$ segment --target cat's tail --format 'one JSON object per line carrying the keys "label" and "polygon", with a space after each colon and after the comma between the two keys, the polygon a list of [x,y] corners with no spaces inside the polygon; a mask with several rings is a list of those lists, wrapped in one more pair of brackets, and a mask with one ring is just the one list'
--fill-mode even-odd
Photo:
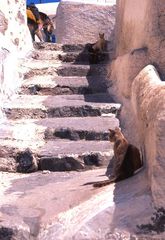
{"label": "cat's tail", "polygon": [[108,185],[115,182],[115,179],[107,179],[109,180],[105,180],[93,183],[93,187],[98,188]]}
{"label": "cat's tail", "polygon": [[84,184],[83,185],[83,186],[88,185],[94,185],[92,186],[98,188],[101,187],[108,185],[112,183],[114,183],[118,181],[118,178],[114,177],[116,176],[111,176],[111,178],[106,180],[95,182],[88,182]]}

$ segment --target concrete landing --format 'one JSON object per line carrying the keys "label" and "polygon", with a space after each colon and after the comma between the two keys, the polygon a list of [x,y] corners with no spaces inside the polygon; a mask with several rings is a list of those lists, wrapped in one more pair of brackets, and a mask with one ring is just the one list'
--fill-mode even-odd
{"label": "concrete landing", "polygon": [[[148,221],[151,214],[151,199],[149,190],[146,179],[145,173],[143,172],[127,180],[121,182],[115,185],[113,184],[100,189],[93,189],[92,185],[82,186],[85,182],[96,181],[107,178],[104,175],[105,169],[82,172],[68,172],[58,173],[40,172],[29,174],[18,174],[0,173],[0,183],[1,189],[0,196],[1,200],[0,205],[0,226],[3,225],[3,232],[4,236],[14,236],[17,240],[22,239],[27,240],[31,239],[42,240],[83,240],[100,239],[104,240],[109,239],[142,239],[135,236],[137,229],[136,225]],[[0,239],[2,239],[2,230],[0,227]]]}

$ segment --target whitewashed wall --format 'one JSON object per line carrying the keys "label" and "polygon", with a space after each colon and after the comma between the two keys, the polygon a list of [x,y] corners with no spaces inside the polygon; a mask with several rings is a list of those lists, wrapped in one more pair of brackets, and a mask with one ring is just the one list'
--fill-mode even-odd
{"label": "whitewashed wall", "polygon": [[[10,96],[10,97],[15,93],[15,89],[20,85],[21,78],[18,72],[18,59],[26,55],[32,48],[32,43],[31,38],[26,22],[26,0],[1,0],[0,5],[0,108],[4,107],[3,106],[3,102]],[[0,114],[0,120],[2,115]]]}
{"label": "whitewashed wall", "polygon": [[164,183],[165,179],[164,173],[165,169],[165,147],[165,81],[165,49],[165,0],[117,0],[116,39],[115,37],[116,47],[116,58],[111,64],[109,70],[109,75],[112,85],[110,93],[118,97],[116,100],[122,102],[121,121],[122,128],[130,142],[138,146],[143,150],[145,165],[148,175],[149,183],[153,196],[156,205],[163,206],[165,193],[165,187]]}

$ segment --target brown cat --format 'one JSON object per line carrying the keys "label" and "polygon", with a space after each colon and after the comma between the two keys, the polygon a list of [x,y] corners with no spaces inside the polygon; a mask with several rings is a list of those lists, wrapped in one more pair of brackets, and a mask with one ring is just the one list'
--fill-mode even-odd
{"label": "brown cat", "polygon": [[104,33],[100,34],[102,33],[99,33],[99,39],[95,44],[94,43],[92,47],[94,51],[97,51],[102,52],[105,48],[106,41],[104,37]]}
{"label": "brown cat", "polygon": [[114,142],[114,149],[113,147],[114,153],[114,158],[113,173],[110,179],[105,180],[91,183],[95,187],[100,187],[116,182],[123,180],[132,176],[136,170],[142,167],[142,162],[138,148],[137,148],[133,145],[128,143],[128,142],[124,136],[119,128],[114,129],[116,130],[109,129],[109,136],[110,142]]}
{"label": "brown cat", "polygon": [[103,53],[104,48],[105,50],[106,41],[104,37],[104,33],[100,34],[102,33],[99,33],[99,38],[97,42],[92,44],[88,44],[89,59],[89,63],[91,64],[95,64],[99,63],[101,53],[102,55]]}

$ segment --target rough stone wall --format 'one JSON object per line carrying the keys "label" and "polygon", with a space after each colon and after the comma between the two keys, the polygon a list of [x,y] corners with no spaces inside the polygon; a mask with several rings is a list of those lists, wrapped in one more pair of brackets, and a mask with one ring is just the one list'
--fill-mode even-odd
{"label": "rough stone wall", "polygon": [[123,107],[121,114],[121,126],[128,139],[135,144],[142,150],[151,186],[151,188],[156,205],[162,205],[165,194],[165,187],[163,186],[164,178],[163,172],[165,168],[164,161],[165,151],[164,153],[165,140],[164,131],[165,126],[164,83],[161,81],[165,79],[165,0],[117,0],[117,13],[115,39],[116,47],[115,59],[109,67],[109,77],[112,83],[112,87],[109,91],[117,98],[115,99],[123,103]]}
{"label": "rough stone wall", "polygon": [[116,37],[117,44],[116,55],[123,55],[133,50],[141,48],[145,48],[148,50],[148,54],[151,62],[156,64],[162,74],[165,74],[164,66],[165,62],[165,23],[164,25],[165,19],[165,1],[157,0],[151,0],[142,1],[144,0],[139,0],[137,5],[137,1],[133,1],[127,0],[122,1],[118,0],[118,9],[122,14],[117,14],[117,39]]}
{"label": "rough stone wall", "polygon": [[20,76],[17,71],[18,71],[17,66],[19,58],[24,56],[32,47],[32,43],[29,31],[27,27],[26,20],[26,0],[3,0],[3,3],[0,4],[0,107],[4,106],[3,105],[3,100],[8,96],[13,95],[16,89],[20,83]]}
{"label": "rough stone wall", "polygon": [[16,50],[16,51],[25,53],[31,49],[32,45],[29,33],[26,22],[26,1],[24,0],[4,0],[2,5],[1,3],[0,8],[0,17],[1,21],[0,26],[0,39],[1,47],[6,47],[9,51],[13,51]]}
{"label": "rough stone wall", "polygon": [[147,159],[146,165],[148,172],[149,179],[154,200],[156,204],[160,206],[164,206],[165,186],[164,187],[165,177],[164,173],[165,169],[165,113],[165,82],[162,82],[154,66],[152,65],[147,65],[137,76],[133,82],[131,91],[132,95],[131,100],[131,106],[135,115],[136,120],[137,124],[137,128],[139,132],[140,142],[144,144],[145,149],[146,161]]}
{"label": "rough stone wall", "polygon": [[81,43],[83,44],[91,42],[95,42],[98,38],[98,32],[105,32],[105,39],[111,41],[114,35],[115,17],[115,4],[109,5],[103,5],[87,4],[71,2],[61,2],[58,6],[57,10],[56,25],[56,35],[58,43]]}

